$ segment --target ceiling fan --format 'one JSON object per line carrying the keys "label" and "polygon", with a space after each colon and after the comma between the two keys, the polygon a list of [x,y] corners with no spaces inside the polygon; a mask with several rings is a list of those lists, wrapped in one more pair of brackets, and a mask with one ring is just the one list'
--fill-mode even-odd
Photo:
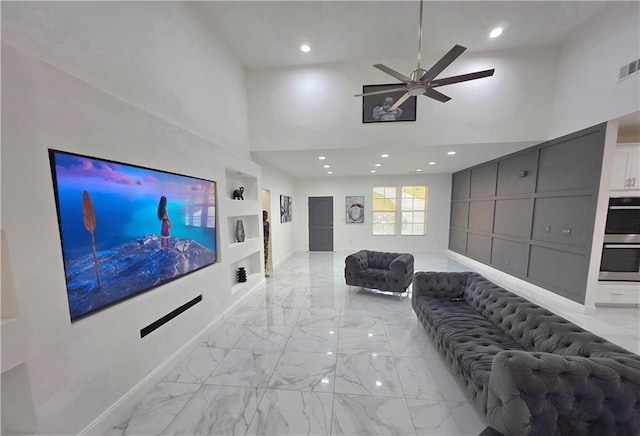
{"label": "ceiling fan", "polygon": [[418,44],[417,67],[408,77],[382,64],[375,64],[374,67],[386,73],[403,82],[403,86],[384,90],[355,95],[356,97],[383,94],[399,91],[406,91],[404,95],[397,100],[390,110],[393,110],[397,108],[409,98],[413,96],[423,95],[444,103],[452,99],[433,88],[462,82],[492,76],[495,70],[493,69],[438,79],[435,78],[467,49],[457,44],[427,71],[420,66],[421,56],[422,28],[422,22],[423,0],[420,0],[420,20],[418,34],[419,39]]}

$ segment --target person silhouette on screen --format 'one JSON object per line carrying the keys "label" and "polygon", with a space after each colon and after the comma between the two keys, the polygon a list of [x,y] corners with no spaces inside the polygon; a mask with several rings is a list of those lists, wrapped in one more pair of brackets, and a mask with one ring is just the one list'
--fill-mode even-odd
{"label": "person silhouette on screen", "polygon": [[394,99],[391,97],[386,97],[384,101],[383,105],[374,107],[372,116],[374,120],[381,121],[393,121],[399,119],[402,115],[403,111],[401,108],[391,109],[394,104]]}
{"label": "person silhouette on screen", "polygon": [[160,201],[158,207],[158,218],[161,222],[161,249],[165,249],[169,250],[169,240],[170,234],[171,222],[169,218],[166,205],[167,205],[167,199],[165,196],[161,196]]}

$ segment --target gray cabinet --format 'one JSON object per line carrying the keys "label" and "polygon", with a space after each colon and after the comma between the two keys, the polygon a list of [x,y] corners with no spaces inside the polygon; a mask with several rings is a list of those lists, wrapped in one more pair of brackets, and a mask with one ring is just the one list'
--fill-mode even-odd
{"label": "gray cabinet", "polygon": [[571,196],[564,197],[537,198],[535,201],[532,236],[533,240],[569,245],[577,247],[586,247],[586,242],[590,241],[593,224],[595,204],[591,196]]}
{"label": "gray cabinet", "polygon": [[497,200],[495,210],[494,233],[507,236],[511,236],[526,239],[530,238],[531,220],[531,200],[527,198],[525,199],[517,199]]}
{"label": "gray cabinet", "polygon": [[470,178],[471,172],[468,170],[463,172],[454,174],[452,180],[452,199],[456,200],[461,199],[465,199],[469,198],[470,186]]}
{"label": "gray cabinet", "polygon": [[586,290],[586,282],[588,267],[588,260],[587,256],[544,247],[532,246],[530,251],[529,270],[529,277],[538,282],[549,285],[555,288],[556,292],[564,296],[580,303],[584,302],[584,297]]}
{"label": "gray cabinet", "polygon": [[541,286],[583,304],[590,257],[603,152],[606,124],[601,124],[456,173],[452,178],[452,192],[450,249]]}
{"label": "gray cabinet", "polygon": [[483,235],[468,233],[467,238],[467,253],[469,256],[482,262],[489,263],[491,255],[491,237]]}
{"label": "gray cabinet", "polygon": [[504,270],[512,272],[521,276],[525,276],[527,272],[528,256],[528,245],[523,243],[516,242],[497,238],[494,238],[492,243],[491,262],[494,265]]}
{"label": "gray cabinet", "polygon": [[540,148],[539,168],[537,180],[537,192],[555,192],[567,190],[588,189],[596,189],[599,185],[604,139],[604,128],[603,132],[597,131],[581,135],[570,135],[575,137]]}
{"label": "gray cabinet", "polygon": [[487,201],[471,201],[469,204],[469,222],[468,227],[473,230],[490,233],[493,228],[493,222],[494,200],[489,200]]}
{"label": "gray cabinet", "polygon": [[497,171],[497,163],[496,162],[489,164],[474,168],[471,171],[471,180],[470,197],[473,198],[491,196],[495,195]]}
{"label": "gray cabinet", "polygon": [[467,232],[462,230],[450,229],[450,236],[449,240],[450,248],[455,251],[463,254],[466,253],[467,237]]}
{"label": "gray cabinet", "polygon": [[452,203],[451,214],[451,227],[462,228],[467,229],[469,210],[469,201],[457,201]]}
{"label": "gray cabinet", "polygon": [[534,191],[537,162],[537,151],[536,149],[499,161],[498,170],[497,195],[530,194]]}

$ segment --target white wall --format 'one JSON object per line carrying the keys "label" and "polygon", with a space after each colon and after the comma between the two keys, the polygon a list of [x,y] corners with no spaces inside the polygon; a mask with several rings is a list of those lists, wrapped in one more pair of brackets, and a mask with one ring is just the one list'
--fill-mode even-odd
{"label": "white wall", "polygon": [[596,17],[568,40],[561,48],[556,81],[556,90],[552,131],[551,137],[557,137],[640,110],[640,74],[617,83],[620,67],[640,57],[640,2],[611,2],[602,14]]}
{"label": "white wall", "polygon": [[171,123],[217,144],[228,151],[248,157],[248,121],[244,70],[214,32],[197,2],[2,2],[2,41],[60,69]]}
{"label": "white wall", "polygon": [[[492,68],[497,69],[493,77],[439,88],[454,99],[444,104],[422,97],[417,100],[417,121],[413,123],[397,123],[371,126],[362,124],[361,113],[362,100],[352,95],[362,92],[363,84],[392,83],[396,81],[370,65],[380,62],[407,74],[416,67],[411,59],[372,60],[368,62],[354,62],[297,67],[256,69],[249,70],[247,86],[249,98],[250,135],[253,151],[324,148],[345,148],[369,146],[413,146],[520,141],[542,141],[548,138],[551,115],[549,108],[553,103],[554,82],[557,62],[557,48],[535,48],[516,51],[464,54],[443,73],[443,77]],[[436,61],[427,59],[425,66]]]}
{"label": "white wall", "polygon": [[[230,266],[225,261],[227,215],[219,208],[219,263],[70,324],[57,218],[47,148],[54,148],[218,181],[219,199],[230,189],[225,182],[226,166],[259,177],[259,168],[248,159],[246,115],[242,67],[227,54],[225,47],[203,33],[195,16],[178,4],[155,4],[150,10],[141,3],[87,3],[3,4],[3,39],[10,43],[2,46],[2,228],[6,237],[23,340],[32,345],[25,354],[27,380],[22,387],[31,391],[38,434],[74,434],[86,427],[138,383],[150,375],[246,292],[231,293]],[[201,293],[204,301],[141,340],[140,329]],[[218,110],[212,95],[223,99],[225,108]]]}
{"label": "white wall", "polygon": [[[308,251],[308,197],[319,196],[333,196],[334,244],[334,251],[367,249],[385,251],[418,252],[432,252],[443,253],[447,250],[448,242],[451,188],[451,175],[417,175],[370,177],[336,177],[296,179],[292,222],[295,226],[295,250]],[[427,236],[372,236],[372,192],[373,186],[400,186],[403,185],[428,185]],[[345,197],[349,195],[364,195],[365,220],[363,224],[346,224]]]}
{"label": "white wall", "polygon": [[280,170],[266,163],[256,159],[256,161],[262,168],[262,188],[270,191],[270,239],[272,259],[274,268],[294,252],[294,229],[293,222],[281,223],[279,214],[280,206],[280,195],[294,196],[294,182],[293,178],[285,174]]}

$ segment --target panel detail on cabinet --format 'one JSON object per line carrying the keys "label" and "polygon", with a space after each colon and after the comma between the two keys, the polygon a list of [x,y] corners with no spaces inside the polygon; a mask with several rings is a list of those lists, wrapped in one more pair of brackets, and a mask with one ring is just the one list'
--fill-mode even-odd
{"label": "panel detail on cabinet", "polygon": [[537,192],[555,192],[567,190],[586,189],[597,189],[600,177],[603,148],[604,129],[587,134],[575,137],[540,149],[539,166],[537,180]]}
{"label": "panel detail on cabinet", "polygon": [[471,169],[471,198],[487,196],[494,196],[495,194],[497,175],[497,162]]}
{"label": "panel detail on cabinet", "polygon": [[493,224],[494,200],[490,200],[488,201],[471,201],[469,205],[469,228],[475,230],[489,233],[492,232]]}
{"label": "panel detail on cabinet", "polygon": [[472,257],[485,263],[489,263],[491,255],[491,237],[487,236],[469,233],[467,237],[467,254]]}
{"label": "panel detail on cabinet", "polygon": [[529,272],[528,276],[536,281],[550,285],[557,289],[561,295],[583,304],[586,290],[586,284],[588,264],[585,255],[571,253],[544,247],[535,246],[531,246],[529,265]]}
{"label": "panel detail on cabinet", "polygon": [[457,252],[462,254],[466,253],[467,237],[467,233],[468,232],[454,229],[450,229],[449,247],[450,249]]}
{"label": "panel detail on cabinet", "polygon": [[471,172],[467,170],[463,172],[454,174],[452,178],[452,199],[466,199],[469,197],[470,183],[470,178]]}
{"label": "panel detail on cabinet", "polygon": [[497,238],[493,238],[492,246],[491,263],[501,268],[523,276],[527,274],[528,256],[528,245],[521,243]]}
{"label": "panel detail on cabinet", "polygon": [[530,238],[531,222],[531,199],[514,199],[512,200],[497,200],[495,210],[494,233],[498,234],[526,239]]}
{"label": "panel detail on cabinet", "polygon": [[498,172],[497,195],[527,194],[533,192],[535,187],[535,179],[537,163],[537,150],[531,150],[531,151],[508,158],[500,161],[498,165]]}
{"label": "panel detail on cabinet", "polygon": [[465,201],[459,201],[455,202],[452,202],[451,213],[451,226],[458,228],[467,228],[468,221],[469,207],[469,202]]}
{"label": "panel detail on cabinet", "polygon": [[543,241],[580,247],[585,247],[590,237],[588,230],[592,230],[593,212],[594,208],[592,196],[577,196],[575,197],[561,197],[539,198],[535,199],[532,236],[533,240]]}

